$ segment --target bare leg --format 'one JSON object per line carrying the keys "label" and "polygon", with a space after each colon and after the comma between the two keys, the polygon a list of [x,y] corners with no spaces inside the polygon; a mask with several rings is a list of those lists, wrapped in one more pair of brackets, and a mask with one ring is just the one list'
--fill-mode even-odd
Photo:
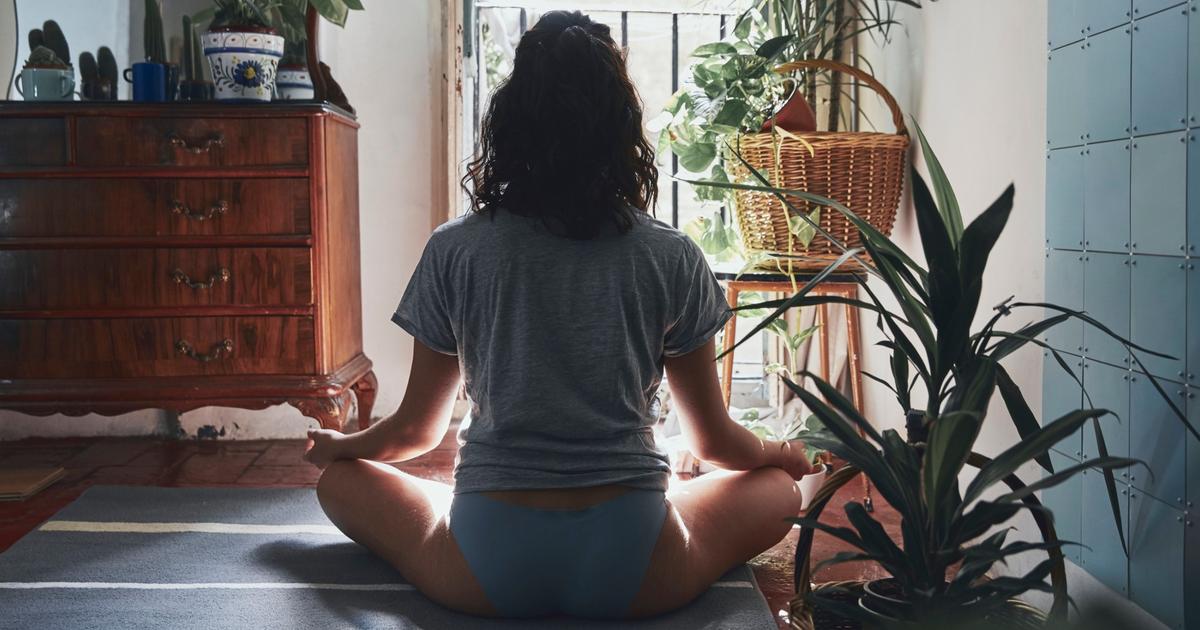
{"label": "bare leg", "polygon": [[670,508],[643,583],[631,609],[632,617],[655,615],[681,607],[703,593],[725,572],[765,551],[782,539],[793,526],[783,519],[800,513],[801,496],[792,478],[780,468],[769,467],[745,472],[716,472],[675,486],[668,494]]}
{"label": "bare leg", "polygon": [[320,504],[333,523],[349,537],[392,564],[417,589],[432,600],[449,608],[474,615],[495,616],[495,611],[472,573],[450,531],[447,518],[452,492],[448,485],[415,477],[383,464],[361,460],[340,460],[327,467],[320,478],[317,491]]}

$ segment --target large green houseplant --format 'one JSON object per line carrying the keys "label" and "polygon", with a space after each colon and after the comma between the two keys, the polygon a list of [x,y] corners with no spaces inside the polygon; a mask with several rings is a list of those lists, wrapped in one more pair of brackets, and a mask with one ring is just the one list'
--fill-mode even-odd
{"label": "large green houseplant", "polygon": [[[1013,204],[1012,186],[965,228],[955,195],[939,163],[919,130],[933,191],[916,171],[912,173],[914,207],[927,267],[914,261],[902,248],[837,203],[805,192],[772,187],[761,173],[750,168],[751,182],[694,182],[727,189],[744,188],[769,192],[791,207],[797,199],[819,204],[847,215],[862,232],[863,250],[850,250],[788,298],[746,306],[775,310],[739,343],[795,307],[844,302],[875,314],[891,356],[889,377],[869,376],[895,393],[899,416],[908,417],[907,440],[894,430],[878,431],[835,387],[809,372],[784,380],[824,425],[824,430],[806,439],[843,459],[849,465],[831,477],[798,524],[805,528],[797,549],[797,588],[804,596],[797,613],[816,606],[873,627],[973,627],[982,620],[1004,625],[1022,617],[1016,597],[1031,590],[1049,590],[1056,596],[1049,616],[1052,624],[1064,623],[1067,606],[1063,557],[1050,512],[1035,495],[1089,468],[1103,471],[1118,530],[1124,536],[1112,470],[1139,463],[1130,458],[1109,456],[1099,419],[1107,410],[1080,409],[1040,423],[1002,362],[1029,343],[1045,347],[1077,381],[1079,377],[1055,350],[1038,338],[1047,330],[1070,320],[1080,320],[1125,345],[1138,368],[1145,371],[1139,354],[1158,354],[1124,339],[1085,313],[1053,304],[1004,301],[980,328],[973,329],[989,254],[1007,223]],[[809,554],[814,531],[820,530],[853,547],[816,565],[868,560],[883,567],[892,578],[856,601],[837,589],[808,592]],[[852,501],[843,507],[852,527],[833,527],[819,520],[837,488],[859,473],[869,476],[878,492],[901,516],[901,540],[893,540],[861,503]],[[1020,439],[992,459],[974,452],[991,398],[998,391]],[[1048,451],[1090,421],[1100,457],[1058,471],[1052,467]],[[810,295],[811,290],[833,271],[857,271],[866,300]],[[1042,552],[1046,558],[1023,576],[984,578],[993,568],[1017,553]],[[1023,511],[1031,512],[1044,538],[1040,541],[1007,541],[1010,520]],[[1011,332],[999,327],[1012,312],[1024,310],[1040,318]],[[1047,472],[1040,480],[1024,484],[1016,472],[1033,460]],[[1193,435],[1200,436],[1152,375],[1150,381]],[[959,476],[968,465],[979,470],[965,485]],[[805,378],[814,382],[818,395],[801,386]],[[883,290],[897,306],[884,306]],[[925,395],[912,396],[918,385]]]}

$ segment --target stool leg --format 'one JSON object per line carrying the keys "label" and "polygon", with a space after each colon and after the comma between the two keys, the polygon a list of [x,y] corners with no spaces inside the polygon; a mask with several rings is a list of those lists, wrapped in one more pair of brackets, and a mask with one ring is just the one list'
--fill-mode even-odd
{"label": "stool leg", "polygon": [[[725,325],[723,337],[722,350],[726,353],[723,358],[721,382],[723,401],[726,409],[729,409],[731,399],[732,377],[734,362],[734,353],[730,351],[736,340],[736,324],[738,318],[736,314]],[[731,308],[737,307],[739,291],[732,282],[727,285],[727,300]]]}
{"label": "stool leg", "polygon": [[820,366],[822,379],[829,383],[831,377],[830,338],[828,305],[822,304],[817,306],[817,323],[820,327],[819,334],[819,338],[821,359]]}
{"label": "stool leg", "polygon": [[[848,341],[848,365],[853,403],[860,413],[864,413],[863,384],[860,362],[861,343],[860,334],[860,320],[858,308],[850,305],[845,305],[845,311]],[[873,511],[872,487],[866,475],[861,475],[864,495],[864,507],[869,511]],[[853,285],[845,292],[846,298],[855,298],[857,293],[857,286]]]}

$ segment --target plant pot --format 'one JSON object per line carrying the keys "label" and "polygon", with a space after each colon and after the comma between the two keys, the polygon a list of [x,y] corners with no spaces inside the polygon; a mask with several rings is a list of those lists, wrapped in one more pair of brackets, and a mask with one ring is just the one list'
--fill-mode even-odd
{"label": "plant pot", "polygon": [[822,463],[816,465],[811,472],[800,479],[796,483],[802,497],[802,510],[807,510],[811,499],[818,491],[825,481],[828,474],[828,467]]}
{"label": "plant pot", "polygon": [[267,102],[272,101],[278,63],[283,54],[284,38],[273,33],[261,32],[248,28],[244,31],[231,29],[208,31],[202,35],[202,47],[210,66],[217,100]]}
{"label": "plant pot", "polygon": [[75,85],[75,74],[73,68],[26,66],[16,76],[16,87],[19,94],[27,101],[66,101],[73,100]]}
{"label": "plant pot", "polygon": [[279,66],[276,87],[277,96],[278,100],[312,100],[315,94],[312,80],[306,65],[290,64]]}
{"label": "plant pot", "polygon": [[860,606],[878,615],[894,619],[910,618],[913,609],[911,603],[903,599],[901,590],[893,578],[868,581],[863,586],[863,593],[859,601]]}
{"label": "plant pot", "polygon": [[793,83],[793,88],[789,97],[777,111],[763,123],[761,131],[766,132],[771,130],[774,125],[789,132],[800,133],[816,132],[817,125],[814,111],[797,83]]}

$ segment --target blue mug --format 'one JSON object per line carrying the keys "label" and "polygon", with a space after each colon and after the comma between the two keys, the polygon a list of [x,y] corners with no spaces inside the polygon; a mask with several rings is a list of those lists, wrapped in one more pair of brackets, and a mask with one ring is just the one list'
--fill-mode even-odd
{"label": "blue mug", "polygon": [[165,64],[146,62],[133,63],[131,68],[126,68],[123,74],[125,80],[133,84],[133,101],[144,102],[163,102],[167,100],[167,90],[168,70]]}

